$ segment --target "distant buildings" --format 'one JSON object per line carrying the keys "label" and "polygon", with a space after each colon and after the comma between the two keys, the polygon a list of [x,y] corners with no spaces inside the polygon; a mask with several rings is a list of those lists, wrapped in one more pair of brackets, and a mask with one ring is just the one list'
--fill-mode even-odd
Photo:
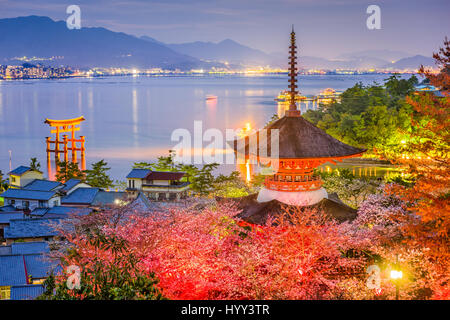
{"label": "distant buildings", "polygon": [[69,194],[78,188],[90,186],[77,179],[71,179],[65,183],[61,183],[56,181],[51,181],[43,179],[43,173],[25,166],[21,166],[8,173],[10,184],[10,188],[0,195],[5,199],[5,205],[9,206],[14,210],[24,210],[28,213],[37,208],[51,208],[61,204],[61,198]]}
{"label": "distant buildings", "polygon": [[20,66],[10,65],[0,65],[0,79],[10,80],[15,79],[31,79],[54,78],[63,78],[78,75],[79,73],[78,71],[74,71],[68,67],[45,67],[41,65],[34,65],[26,63]]}

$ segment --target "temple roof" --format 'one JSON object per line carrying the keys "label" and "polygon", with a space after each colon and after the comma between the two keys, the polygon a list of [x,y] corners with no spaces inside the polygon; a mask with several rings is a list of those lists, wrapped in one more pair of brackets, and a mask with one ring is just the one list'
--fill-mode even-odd
{"label": "temple roof", "polygon": [[265,225],[269,217],[276,217],[280,215],[285,214],[287,209],[290,212],[299,208],[302,210],[311,209],[323,210],[325,214],[339,222],[342,222],[352,220],[356,217],[358,211],[343,203],[336,195],[330,193],[329,198],[325,198],[316,204],[309,206],[304,206],[300,207],[288,205],[276,200],[272,200],[267,202],[256,202],[257,193],[248,196],[237,198],[221,198],[217,197],[216,200],[220,202],[222,201],[235,204],[238,208],[242,210],[236,217],[252,224]]}
{"label": "temple roof", "polygon": [[[366,149],[357,148],[346,144],[334,138],[302,117],[302,116],[289,117],[285,116],[269,125],[267,128],[267,139],[259,132],[252,135],[259,135],[259,156],[277,157],[271,154],[271,140],[272,134],[269,132],[273,129],[279,129],[279,154],[278,158],[283,159],[300,159],[323,158],[335,158],[355,156],[366,151]],[[237,148],[237,152],[243,153],[243,149],[238,143]],[[246,142],[244,146],[248,147],[249,141],[253,141],[251,136]]]}

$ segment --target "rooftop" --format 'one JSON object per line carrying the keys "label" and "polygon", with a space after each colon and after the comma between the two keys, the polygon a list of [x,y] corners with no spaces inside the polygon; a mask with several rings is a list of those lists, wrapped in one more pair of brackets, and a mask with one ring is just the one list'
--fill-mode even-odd
{"label": "rooftop", "polygon": [[41,200],[46,201],[50,199],[55,195],[55,191],[42,191],[28,190],[22,189],[8,188],[4,193],[0,194],[0,196],[4,197],[5,198],[20,199],[27,200]]}
{"label": "rooftop", "polygon": [[127,193],[125,192],[106,191],[100,190],[96,195],[94,199],[90,205],[97,206],[112,205],[116,203],[116,201],[120,200],[121,201],[125,201],[127,197]]}
{"label": "rooftop", "polygon": [[27,172],[31,170],[31,168],[26,166],[20,166],[16,168],[8,173],[9,175],[13,175],[20,176]]}
{"label": "rooftop", "polygon": [[27,269],[26,270],[28,275],[35,279],[41,279],[47,277],[50,271],[56,268],[57,264],[56,262],[52,262],[46,257],[42,254],[26,254],[28,255],[23,255]]}
{"label": "rooftop", "polygon": [[22,188],[23,189],[27,190],[42,191],[50,191],[55,189],[61,186],[63,186],[60,182],[41,179],[35,179]]}
{"label": "rooftop", "polygon": [[24,259],[22,255],[8,255],[6,256],[0,256],[0,286],[22,285],[26,284],[26,277],[24,265]]}
{"label": "rooftop", "polygon": [[186,174],[183,172],[167,172],[157,171],[153,171],[147,175],[146,179],[149,180],[179,180]]}
{"label": "rooftop", "polygon": [[57,273],[61,270],[56,260],[52,261],[42,254],[19,254],[15,255],[8,255],[0,256],[0,286],[20,286],[27,285],[27,280],[30,275],[32,279],[41,279],[47,277],[52,270]]}
{"label": "rooftop", "polygon": [[[345,157],[356,156],[366,151],[365,149],[357,148],[346,144],[336,139],[328,134],[305,119],[301,116],[295,117],[289,117],[285,116],[269,125],[267,128],[267,139],[259,132],[252,134],[259,136],[259,156],[267,155],[268,158],[277,156],[271,154],[271,138],[272,140],[271,130],[278,129],[279,135],[279,153],[278,157],[281,159],[307,159],[328,158],[335,159]],[[244,149],[238,143],[237,152],[243,153]],[[250,147],[248,141],[253,141],[251,136],[245,144],[246,148]]]}
{"label": "rooftop", "polygon": [[51,237],[57,235],[57,231],[49,224],[55,222],[59,222],[61,219],[52,219],[34,218],[32,219],[20,219],[10,220],[10,226],[4,228],[4,238],[7,239],[31,238],[46,237]]}
{"label": "rooftop", "polygon": [[130,173],[126,176],[126,178],[130,178],[145,179],[148,174],[152,172],[150,169],[132,169]]}
{"label": "rooftop", "polygon": [[22,212],[20,213],[0,213],[0,224],[9,224],[10,220],[16,219],[20,219],[24,218],[24,214]]}
{"label": "rooftop", "polygon": [[69,216],[70,214],[85,215],[89,214],[92,210],[88,208],[83,208],[64,206],[53,206],[55,207],[47,208],[35,208],[30,214],[33,216],[37,216],[47,218],[54,218],[56,217],[61,218],[65,218]]}
{"label": "rooftop", "polygon": [[73,178],[74,179],[69,179],[69,180],[65,182],[63,187],[62,190],[67,192],[68,191],[70,190],[78,184],[82,182],[80,181],[82,180]]}
{"label": "rooftop", "polygon": [[38,284],[34,285],[30,284],[30,285],[11,286],[11,294],[10,299],[13,300],[33,300],[44,292],[44,288],[43,285]]}
{"label": "rooftop", "polygon": [[44,253],[49,252],[49,247],[47,243],[45,242],[15,242],[11,244],[11,254],[33,254]]}
{"label": "rooftop", "polygon": [[74,191],[68,195],[62,198],[61,201],[62,204],[91,204],[94,200],[95,197],[100,190],[99,188],[79,188]]}

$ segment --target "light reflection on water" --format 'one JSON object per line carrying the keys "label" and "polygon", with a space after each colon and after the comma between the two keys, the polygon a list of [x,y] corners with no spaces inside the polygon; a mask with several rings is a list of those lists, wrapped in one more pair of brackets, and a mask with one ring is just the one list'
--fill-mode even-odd
{"label": "light reflection on water", "polygon": [[[221,130],[242,128],[249,121],[253,128],[262,127],[272,116],[281,111],[274,99],[287,85],[286,75],[272,76],[254,77],[237,76],[169,77],[110,77],[85,79],[81,78],[54,80],[2,81],[0,85],[0,171],[9,172],[9,159],[8,150],[12,150],[13,167],[29,163],[30,157],[37,157],[44,169],[45,166],[45,137],[49,135],[49,128],[44,122],[45,118],[62,119],[77,117],[83,115],[87,120],[81,124],[80,135],[86,135],[87,165],[104,158],[112,168],[111,173],[115,179],[123,179],[134,161],[153,161],[157,156],[167,154],[168,150],[177,143],[170,141],[172,130],[179,128],[186,128],[192,132],[194,120],[203,120],[203,132],[209,128],[217,128]],[[339,90],[344,90],[360,81],[368,85],[374,81],[381,82],[389,75],[336,76],[301,76],[299,84],[302,94],[316,94],[329,87]],[[218,100],[208,101],[204,98],[209,94],[218,96]],[[225,172],[233,170],[233,165],[222,168]]]}

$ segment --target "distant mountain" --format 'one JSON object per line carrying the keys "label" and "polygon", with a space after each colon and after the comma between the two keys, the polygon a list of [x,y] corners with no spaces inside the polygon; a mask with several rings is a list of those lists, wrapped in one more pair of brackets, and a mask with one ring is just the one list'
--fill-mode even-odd
{"label": "distant mountain", "polygon": [[154,43],[156,43],[162,45],[167,46],[166,44],[151,37],[147,36],[141,36],[140,39]]}
{"label": "distant mountain", "polygon": [[416,55],[414,56],[401,59],[394,63],[386,65],[385,68],[400,69],[417,69],[422,65],[429,67],[435,67],[435,62],[433,58],[420,55]]}
{"label": "distant mountain", "polygon": [[196,58],[181,54],[155,41],[144,40],[124,33],[110,31],[104,28],[88,28],[84,27],[78,30],[69,30],[64,21],[54,21],[48,17],[34,16],[0,19],[0,64],[11,64],[18,61],[13,57],[37,57],[42,58],[59,57],[50,61],[41,61],[47,65],[68,65],[78,67],[127,67],[146,68],[159,67],[169,69],[179,68],[184,69],[203,67],[209,65]]}
{"label": "distant mountain", "polygon": [[404,52],[400,51],[388,50],[367,50],[363,51],[340,54],[336,59],[343,60],[356,60],[364,58],[373,58],[390,62],[399,60],[400,59],[411,56],[411,54]]}
{"label": "distant mountain", "polygon": [[248,47],[232,40],[227,39],[217,43],[209,42],[203,42],[199,41],[195,42],[178,44],[167,44],[168,47],[180,53],[181,53],[204,60],[226,62],[234,64],[259,65],[264,65],[268,64],[272,61],[272,57],[262,51]]}

